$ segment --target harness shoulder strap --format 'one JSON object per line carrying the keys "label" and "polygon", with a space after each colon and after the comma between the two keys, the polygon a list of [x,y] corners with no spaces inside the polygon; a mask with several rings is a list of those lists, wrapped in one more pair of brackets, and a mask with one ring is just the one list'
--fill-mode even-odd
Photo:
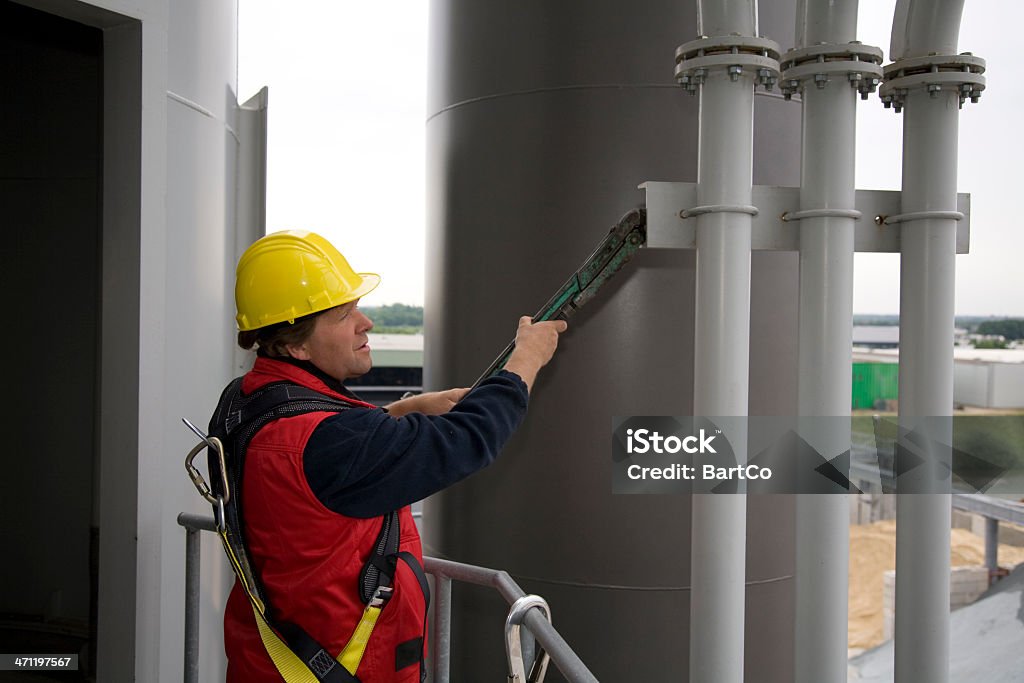
{"label": "harness shoulder strap", "polygon": [[[209,426],[209,433],[221,439],[226,448],[225,458],[232,495],[224,508],[224,527],[219,534],[232,567],[250,600],[263,644],[279,672],[287,683],[358,683],[354,665],[350,671],[298,625],[275,619],[264,590],[251,564],[242,521],[241,489],[246,451],[251,440],[264,425],[278,418],[322,411],[340,411],[351,407],[346,402],[297,385],[282,382],[267,385],[248,395],[242,395],[242,378],[236,378],[223,392]],[[214,496],[222,496],[223,491],[214,490]]]}

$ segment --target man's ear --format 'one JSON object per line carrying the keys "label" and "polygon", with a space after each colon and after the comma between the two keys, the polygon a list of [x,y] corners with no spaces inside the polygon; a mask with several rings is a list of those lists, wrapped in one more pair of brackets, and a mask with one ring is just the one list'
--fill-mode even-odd
{"label": "man's ear", "polygon": [[311,360],[311,356],[308,350],[306,342],[301,344],[287,344],[285,347],[291,357],[298,360],[308,361]]}

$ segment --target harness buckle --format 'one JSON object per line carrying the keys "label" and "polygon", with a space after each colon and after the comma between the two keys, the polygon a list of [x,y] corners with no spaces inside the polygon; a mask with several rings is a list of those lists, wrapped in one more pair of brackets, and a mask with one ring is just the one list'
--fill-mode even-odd
{"label": "harness buckle", "polygon": [[393,594],[393,588],[390,586],[378,586],[367,606],[370,607],[382,608],[391,598]]}

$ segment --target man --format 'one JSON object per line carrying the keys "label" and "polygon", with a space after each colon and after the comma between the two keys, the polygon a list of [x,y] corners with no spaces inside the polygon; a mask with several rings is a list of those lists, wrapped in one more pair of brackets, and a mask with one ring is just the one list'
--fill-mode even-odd
{"label": "man", "polygon": [[[551,359],[566,325],[562,320],[532,324],[529,317],[520,318],[515,348],[503,371],[474,390],[454,389],[404,399],[382,409],[359,400],[342,382],[368,372],[373,364],[367,334],[374,325],[358,308],[358,300],[379,285],[378,275],[355,272],[331,244],[315,233],[289,231],[271,234],[255,242],[239,260],[235,292],[240,347],[257,349],[257,362],[241,383],[244,395],[274,383],[289,382],[344,402],[341,411],[306,413],[270,421],[255,434],[246,450],[241,495],[243,529],[252,563],[276,621],[299,626],[334,657],[353,650],[353,635],[367,605],[366,574],[393,518],[400,529],[397,549],[405,561],[392,564],[391,588],[373,595],[384,605],[361,656],[352,665],[361,683],[421,681],[426,598],[414,565],[422,562],[421,544],[408,505],[457,482],[492,462],[525,415],[528,397],[539,370]],[[283,680],[263,643],[248,599],[237,580],[225,614],[225,646],[228,658],[228,681],[252,683]]]}

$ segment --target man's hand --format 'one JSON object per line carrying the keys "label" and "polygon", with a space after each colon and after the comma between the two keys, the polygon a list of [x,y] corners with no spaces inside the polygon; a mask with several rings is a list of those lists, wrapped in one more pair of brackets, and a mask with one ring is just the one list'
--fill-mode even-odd
{"label": "man's hand", "polygon": [[505,365],[505,369],[520,376],[531,391],[539,369],[550,361],[557,347],[559,335],[567,329],[567,322],[560,320],[539,322],[534,324],[530,316],[524,316],[520,318],[515,342],[516,346]]}
{"label": "man's hand", "polygon": [[399,417],[413,412],[417,412],[429,415],[439,415],[449,412],[453,406],[470,390],[466,388],[456,388],[438,392],[430,392],[395,401],[387,406],[388,413],[394,417]]}

